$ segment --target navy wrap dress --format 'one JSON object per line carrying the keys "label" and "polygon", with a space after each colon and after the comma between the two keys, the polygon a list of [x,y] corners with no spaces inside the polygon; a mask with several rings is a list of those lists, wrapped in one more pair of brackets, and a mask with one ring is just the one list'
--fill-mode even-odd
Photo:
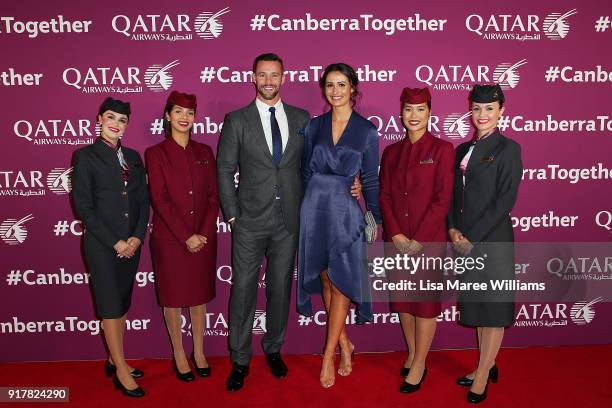
{"label": "navy wrap dress", "polygon": [[326,269],[332,283],[357,306],[358,324],[373,319],[367,268],[367,255],[365,245],[365,228],[364,213],[356,199],[349,192],[356,176],[360,176],[362,191],[368,210],[372,211],[377,223],[381,223],[378,173],[379,161],[377,129],[371,122],[353,111],[346,127],[337,144],[333,144],[331,111],[310,120],[304,131],[304,152],[302,169],[305,191],[301,207],[298,263],[297,308],[299,313],[308,316],[313,316],[310,295],[322,292],[320,273]]}

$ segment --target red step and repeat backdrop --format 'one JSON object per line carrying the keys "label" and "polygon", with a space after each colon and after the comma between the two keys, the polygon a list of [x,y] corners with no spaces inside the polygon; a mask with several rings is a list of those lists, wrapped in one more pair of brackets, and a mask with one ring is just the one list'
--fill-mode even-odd
{"label": "red step and repeat backdrop", "polygon": [[[381,150],[403,137],[398,100],[402,88],[429,86],[433,95],[432,133],[456,145],[472,137],[467,96],[472,84],[500,82],[508,102],[499,129],[522,145],[525,170],[518,203],[512,214],[517,240],[524,243],[600,242],[599,247],[612,239],[612,180],[610,96],[612,74],[610,4],[606,1],[551,1],[510,3],[485,1],[455,2],[382,1],[365,3],[350,1],[262,4],[224,0],[170,2],[158,0],[131,2],[108,0],[101,4],[66,0],[47,2],[26,0],[4,3],[0,12],[0,43],[3,57],[0,63],[0,155],[0,361],[94,359],[104,356],[80,248],[81,226],[71,210],[69,199],[71,153],[96,138],[96,109],[107,94],[131,102],[133,115],[123,143],[140,151],[163,140],[161,114],[168,93],[174,89],[197,94],[199,104],[193,138],[216,148],[224,114],[249,103],[254,97],[250,68],[256,54],[275,51],[284,59],[287,70],[282,99],[318,115],[326,108],[316,81],[328,63],[344,61],[358,69],[363,96],[357,108],[379,128]],[[517,306],[517,324],[507,332],[505,346],[609,343],[612,338],[609,322],[612,310],[604,296],[566,301],[531,301]],[[145,244],[135,287],[126,340],[126,354],[133,358],[170,356],[170,346],[156,297],[149,250]],[[220,216],[218,226],[217,298],[207,306],[205,348],[209,355],[227,355],[228,303],[231,276],[229,227]],[[357,327],[351,315],[348,330],[361,351],[402,350],[404,345],[397,318],[383,302],[375,304],[375,323]],[[289,353],[319,353],[324,339],[325,314],[319,311],[314,318],[299,317],[292,306],[285,350]],[[446,302],[433,347],[437,349],[474,347],[474,330],[458,327],[456,305]],[[612,250],[602,249],[597,257],[579,257],[548,272],[595,274],[595,279],[612,278]],[[262,277],[254,336],[257,343],[265,331],[265,284]],[[529,265],[518,263],[517,274],[529,274]],[[185,313],[185,340],[190,341],[189,320]]]}

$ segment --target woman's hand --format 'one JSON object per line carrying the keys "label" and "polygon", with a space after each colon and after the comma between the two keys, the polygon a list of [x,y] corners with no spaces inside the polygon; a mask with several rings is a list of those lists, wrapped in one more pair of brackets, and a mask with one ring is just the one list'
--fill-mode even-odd
{"label": "woman's hand", "polygon": [[453,228],[449,230],[449,235],[456,251],[462,255],[467,256],[473,248],[473,244],[458,230]]}
{"label": "woman's hand", "polygon": [[132,236],[133,237],[128,238],[127,243],[129,245],[133,248],[134,248],[134,251],[136,251],[142,243],[140,239]]}
{"label": "woman's hand", "polygon": [[124,240],[119,240],[114,246],[113,248],[117,251],[117,256],[120,258],[130,258],[134,255],[134,251],[130,245]]}
{"label": "woman's hand", "polygon": [[398,234],[392,237],[392,241],[396,248],[400,253],[407,253],[409,249],[410,243],[411,241],[403,234]]}
{"label": "woman's hand", "polygon": [[411,256],[422,251],[423,247],[423,245],[417,241],[415,240],[410,240],[408,247],[407,254]]}
{"label": "woman's hand", "polygon": [[458,230],[454,228],[452,228],[448,231],[451,241],[453,244],[461,240],[463,237],[462,233]]}
{"label": "woman's hand", "polygon": [[195,253],[199,251],[203,247],[204,243],[197,234],[193,234],[186,242],[187,248],[190,252]]}

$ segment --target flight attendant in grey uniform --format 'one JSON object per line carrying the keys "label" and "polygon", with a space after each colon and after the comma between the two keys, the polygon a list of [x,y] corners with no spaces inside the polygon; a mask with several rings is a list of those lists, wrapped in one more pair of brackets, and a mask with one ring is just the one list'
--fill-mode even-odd
{"label": "flight attendant in grey uniform", "polygon": [[452,243],[459,254],[473,257],[486,256],[484,270],[470,270],[457,276],[462,282],[475,283],[487,283],[489,291],[459,292],[460,324],[477,328],[480,356],[477,370],[457,380],[458,385],[471,387],[466,398],[470,403],[479,403],[486,399],[489,378],[497,383],[499,372],[495,360],[502,342],[505,328],[514,324],[514,294],[510,291],[491,291],[491,281],[514,279],[514,238],[510,214],[515,204],[522,175],[521,149],[518,143],[502,135],[497,128],[497,123],[504,110],[504,95],[499,85],[475,85],[469,96],[473,122],[476,128],[476,133],[472,141],[459,145],[456,150],[455,175],[453,198],[448,218],[449,233]]}
{"label": "flight attendant in grey uniform", "polygon": [[129,366],[124,358],[123,341],[127,313],[130,308],[134,277],[137,271],[141,246],[144,240],[149,217],[149,201],[145,170],[139,152],[122,146],[120,140],[129,124],[130,104],[108,97],[99,108],[98,118],[101,128],[101,134],[94,143],[76,151],[73,160],[72,185],[72,197],[76,212],[85,229],[83,236],[83,251],[91,281],[97,314],[103,321],[105,338],[109,353],[109,358],[104,365],[107,377],[113,376],[113,383],[125,396],[140,397],[146,395],[133,378],[141,378],[145,373]]}

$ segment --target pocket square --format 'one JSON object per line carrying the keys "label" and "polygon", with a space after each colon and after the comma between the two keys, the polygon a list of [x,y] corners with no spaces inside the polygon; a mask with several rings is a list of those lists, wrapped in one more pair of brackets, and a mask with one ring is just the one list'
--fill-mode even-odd
{"label": "pocket square", "polygon": [[421,160],[420,159],[419,164],[432,164],[435,162],[431,159],[433,158],[430,158],[425,160]]}

